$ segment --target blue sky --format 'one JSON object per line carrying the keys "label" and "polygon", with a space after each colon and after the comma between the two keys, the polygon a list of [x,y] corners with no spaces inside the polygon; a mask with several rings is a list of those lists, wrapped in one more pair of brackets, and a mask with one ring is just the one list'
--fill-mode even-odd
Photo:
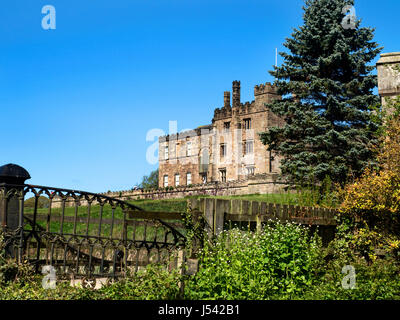
{"label": "blue sky", "polygon": [[[290,36],[293,28],[301,25],[303,0],[140,0],[68,0],[3,0],[0,11],[0,135],[0,164],[15,163],[27,168],[33,178],[28,183],[100,192],[114,190],[128,189],[140,181],[142,176],[157,168],[146,161],[146,151],[154,142],[145,141],[148,130],[158,128],[167,133],[170,120],[178,122],[178,131],[210,123],[214,108],[223,105],[223,91],[231,90],[232,80],[240,80],[242,85],[242,101],[253,101],[253,85],[274,81],[268,73],[275,61],[275,47],[282,52],[284,39]],[[375,40],[385,47],[384,52],[400,51],[400,44],[394,30],[400,30],[400,1],[396,0],[356,0],[356,14],[363,19],[363,26],[376,27]],[[42,7],[49,4],[56,8],[56,30],[42,30]]]}

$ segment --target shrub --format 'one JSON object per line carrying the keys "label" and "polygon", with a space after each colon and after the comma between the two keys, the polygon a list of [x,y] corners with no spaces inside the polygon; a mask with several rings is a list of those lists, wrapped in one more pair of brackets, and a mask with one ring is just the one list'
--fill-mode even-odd
{"label": "shrub", "polygon": [[361,179],[346,187],[343,192],[343,202],[340,207],[340,212],[344,215],[351,216],[355,223],[364,223],[369,226],[373,226],[382,232],[400,234],[400,172],[388,170],[377,171],[367,170]]}
{"label": "shrub", "polygon": [[4,235],[0,232],[0,285],[7,285],[15,281],[20,280],[23,282],[28,278],[33,275],[33,270],[32,266],[24,262],[19,264],[15,260],[8,257],[6,253],[6,243],[4,239]]}
{"label": "shrub", "polygon": [[160,266],[150,265],[147,268],[116,282],[108,284],[97,290],[83,288],[80,286],[71,286],[68,281],[57,281],[56,289],[43,289],[42,284],[43,276],[30,274],[6,284],[0,284],[0,300],[99,300],[157,300],[178,299],[180,296],[180,290],[181,276],[178,271],[169,272]]}
{"label": "shrub", "polygon": [[300,292],[315,281],[315,271],[318,267],[320,259],[320,239],[316,236],[310,237],[309,230],[291,223],[285,224],[275,223],[268,226],[259,234],[241,231],[236,229],[221,233],[214,244],[206,244],[200,254],[200,270],[188,283],[186,287],[186,297],[193,299],[257,299],[288,298]]}
{"label": "shrub", "polygon": [[370,264],[376,259],[376,250],[382,250],[399,260],[397,245],[400,235],[400,116],[400,98],[388,103],[387,109],[391,109],[393,113],[389,115],[379,115],[379,120],[382,124],[380,131],[381,137],[380,145],[377,150],[377,164],[366,169],[362,176],[353,183],[346,186],[338,192],[342,201],[339,209],[340,213],[339,220],[339,235],[346,239],[349,247],[353,252],[360,255]]}
{"label": "shrub", "polygon": [[149,265],[143,270],[139,271],[136,273],[111,285],[103,287],[96,292],[97,299],[129,300],[168,300],[180,298],[180,290],[181,276],[178,270],[167,271],[164,267],[156,265]]}
{"label": "shrub", "polygon": [[[49,198],[42,196],[41,195],[38,199],[37,207],[40,208],[48,208],[50,203]],[[24,205],[25,207],[34,208],[35,204],[35,197],[28,198],[30,199],[25,200]]]}
{"label": "shrub", "polygon": [[352,264],[355,269],[355,289],[346,289],[342,287],[342,282],[344,275],[341,271],[343,266],[349,263],[344,261],[336,260],[325,267],[325,274],[319,279],[318,284],[311,287],[303,294],[294,299],[333,300],[387,300],[400,299],[400,282],[398,265],[389,260],[378,260],[371,265],[369,265],[362,261],[353,261]]}

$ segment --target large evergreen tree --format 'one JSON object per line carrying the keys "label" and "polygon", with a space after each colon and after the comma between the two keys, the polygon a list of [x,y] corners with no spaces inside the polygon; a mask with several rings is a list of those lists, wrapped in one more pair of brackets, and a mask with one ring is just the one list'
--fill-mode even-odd
{"label": "large evergreen tree", "polygon": [[376,76],[370,73],[375,68],[370,64],[381,50],[373,39],[374,29],[361,27],[359,19],[355,18],[353,28],[343,23],[346,16],[346,6],[354,6],[354,0],[306,0],[304,7],[304,24],[294,31],[291,38],[287,38],[284,45],[290,52],[280,52],[285,62],[269,73],[276,78],[275,84],[282,99],[268,105],[271,111],[283,118],[286,122],[285,126],[272,128],[260,135],[264,144],[283,157],[281,164],[282,174],[293,181],[322,181],[327,175],[335,182],[344,182],[349,175],[358,176],[373,157],[370,146],[377,142],[374,132],[376,128],[371,120],[371,108],[379,104],[379,98],[372,93],[377,84]]}

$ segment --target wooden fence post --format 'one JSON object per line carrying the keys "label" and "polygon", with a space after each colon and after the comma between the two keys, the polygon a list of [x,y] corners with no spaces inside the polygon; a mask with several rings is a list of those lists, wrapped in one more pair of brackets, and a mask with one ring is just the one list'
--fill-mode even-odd
{"label": "wooden fence post", "polygon": [[209,198],[203,198],[204,204],[204,216],[205,220],[207,223],[206,230],[210,239],[211,239],[214,233],[214,213],[215,203],[215,199]]}
{"label": "wooden fence post", "polygon": [[255,215],[256,217],[256,232],[259,233],[262,231],[262,216],[260,203],[256,201],[252,201],[252,215]]}
{"label": "wooden fence post", "polygon": [[216,199],[215,211],[214,224],[214,234],[217,236],[223,231],[224,227],[225,217],[225,213],[229,213],[230,209],[230,200]]}

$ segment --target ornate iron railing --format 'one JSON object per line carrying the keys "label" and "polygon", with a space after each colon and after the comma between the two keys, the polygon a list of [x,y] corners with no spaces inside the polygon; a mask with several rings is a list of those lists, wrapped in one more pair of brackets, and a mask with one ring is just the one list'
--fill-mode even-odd
{"label": "ornate iron railing", "polygon": [[[81,191],[31,185],[14,185],[2,183],[0,187],[0,211],[7,252],[19,261],[26,260],[34,264],[38,272],[43,265],[52,265],[57,271],[58,275],[63,276],[92,278],[97,277],[118,277],[129,272],[134,272],[150,263],[161,263],[170,268],[176,268],[182,259],[183,250],[186,240],[184,227],[179,220],[172,223],[153,217],[147,219],[142,209],[130,203],[103,195]],[[135,213],[141,213],[140,218],[135,218]],[[29,193],[33,197],[25,201]]]}

